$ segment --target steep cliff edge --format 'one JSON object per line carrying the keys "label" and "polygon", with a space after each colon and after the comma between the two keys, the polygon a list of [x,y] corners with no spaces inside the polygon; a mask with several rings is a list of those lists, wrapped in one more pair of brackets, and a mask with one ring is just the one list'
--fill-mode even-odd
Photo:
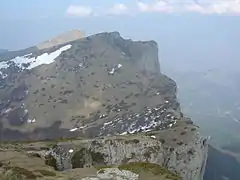
{"label": "steep cliff edge", "polygon": [[[112,136],[89,139],[77,139],[77,138],[66,140],[43,142],[45,141],[14,144],[11,145],[7,144],[1,144],[0,158],[1,166],[5,169],[10,169],[14,167],[25,168],[29,167],[28,171],[35,174],[41,170],[55,172],[48,165],[58,171],[55,179],[65,175],[69,177],[78,178],[76,174],[81,173],[81,178],[97,178],[101,179],[96,173],[114,168],[125,169],[131,172],[136,172],[137,179],[144,180],[144,177],[154,177],[161,180],[202,180],[205,167],[207,151],[208,147],[205,140],[196,130],[186,119],[182,119],[175,126],[169,129],[160,131],[154,131],[124,135]],[[125,179],[134,180],[129,173]],[[143,170],[140,168],[146,168]],[[163,168],[168,170],[160,169]]]}
{"label": "steep cliff edge", "polygon": [[[160,131],[153,131],[146,133],[139,133],[132,135],[125,135],[109,137],[99,138],[92,140],[87,140],[59,143],[55,147],[46,153],[51,155],[56,159],[57,169],[62,170],[74,168],[81,168],[94,165],[113,166],[134,162],[146,162],[156,164],[166,168],[172,172],[178,174],[186,180],[201,180],[204,172],[207,150],[207,144],[205,144],[205,139],[200,136],[190,124],[182,119],[181,126],[177,125],[171,129]],[[177,137],[177,135],[181,137],[175,140],[173,137]],[[189,127],[191,131],[186,131]]]}
{"label": "steep cliff edge", "polygon": [[125,165],[129,166],[129,163],[147,163],[164,168],[172,173],[179,174],[173,178],[181,177],[185,180],[201,180],[204,172],[207,155],[207,139],[198,134],[198,128],[192,122],[182,114],[179,103],[176,96],[177,90],[175,82],[160,72],[160,67],[158,59],[158,47],[156,42],[152,41],[143,42],[123,39],[118,32],[98,34],[42,50],[33,47],[29,49],[11,53],[5,53],[0,57],[1,85],[0,89],[1,107],[0,128],[1,132],[0,137],[2,141],[31,141],[50,140],[55,141],[60,138],[72,140],[63,140],[49,147],[45,147],[47,142],[26,143],[15,145],[2,145],[2,152],[10,151],[14,154],[15,150],[20,150],[22,155],[10,155],[9,161],[0,151],[0,160],[5,168],[12,165],[21,167],[21,163],[17,163],[13,159],[23,156],[27,157],[26,153],[30,151],[38,157],[40,156],[47,161],[56,162],[50,164],[58,170],[68,170],[72,168],[97,168],[101,165],[108,167]]}

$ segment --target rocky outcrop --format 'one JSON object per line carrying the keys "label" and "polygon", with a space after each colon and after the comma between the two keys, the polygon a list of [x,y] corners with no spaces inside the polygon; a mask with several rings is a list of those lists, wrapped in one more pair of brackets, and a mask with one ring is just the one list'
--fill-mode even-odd
{"label": "rocky outcrop", "polygon": [[[122,170],[117,169],[119,168],[107,168],[103,170],[99,172],[98,171],[97,177],[98,178],[94,180],[110,179],[117,179],[122,180],[126,179],[133,180],[138,180],[139,176],[139,175],[130,171]],[[88,178],[81,179],[84,180],[90,180],[89,176]]]}
{"label": "rocky outcrop", "polygon": [[40,49],[46,49],[51,48],[55,46],[58,46],[62,44],[66,44],[66,43],[80,39],[84,37],[84,34],[78,30],[72,30],[66,33],[64,33],[54,38],[52,38],[48,40],[37,45],[37,48]]}
{"label": "rocky outcrop", "polygon": [[[199,133],[193,132],[186,137],[183,136],[183,141],[174,144],[171,139],[167,139],[162,131],[155,131],[155,132],[131,135],[125,135],[114,137],[108,137],[91,140],[82,140],[70,142],[58,143],[54,148],[47,152],[48,157],[50,155],[56,159],[56,166],[58,170],[65,170],[73,168],[81,168],[95,166],[104,166],[119,165],[134,162],[146,162],[160,165],[175,173],[180,175],[185,180],[202,180],[207,156],[208,147],[205,140]],[[178,131],[178,127],[175,127],[168,131],[169,136],[176,136],[175,130]],[[184,126],[189,128],[192,126]],[[165,140],[161,138],[165,136]]]}

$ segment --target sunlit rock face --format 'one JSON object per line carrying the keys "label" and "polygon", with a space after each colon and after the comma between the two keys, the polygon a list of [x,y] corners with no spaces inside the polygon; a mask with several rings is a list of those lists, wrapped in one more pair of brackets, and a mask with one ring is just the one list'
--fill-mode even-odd
{"label": "sunlit rock face", "polygon": [[[59,130],[56,129],[54,137],[60,137],[64,135],[93,137],[105,135],[144,132],[150,131],[155,128],[159,130],[169,128],[175,125],[178,119],[181,118],[180,107],[176,97],[176,86],[175,82],[166,76],[160,73],[160,67],[158,59],[158,47],[156,42],[152,41],[133,41],[129,39],[123,39],[118,32],[98,34],[49,48],[40,50],[33,47],[19,51],[5,53],[0,56],[1,85],[0,94],[2,108],[1,111],[2,124],[6,132],[2,139],[11,140],[15,133],[17,139],[28,137],[32,139],[38,139],[51,138],[50,132],[46,134],[44,129],[49,128],[59,122]],[[12,131],[11,138],[6,137]]]}

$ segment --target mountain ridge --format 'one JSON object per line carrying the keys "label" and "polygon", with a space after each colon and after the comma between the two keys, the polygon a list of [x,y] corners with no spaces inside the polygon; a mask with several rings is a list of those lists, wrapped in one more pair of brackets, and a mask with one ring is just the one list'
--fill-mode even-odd
{"label": "mountain ridge", "polygon": [[52,48],[52,47],[64,44],[80,39],[84,37],[84,33],[83,33],[80,31],[76,29],[72,29],[74,30],[71,30],[67,32],[61,34],[48,40],[38,44],[36,46],[39,50]]}
{"label": "mountain ridge", "polygon": [[[85,147],[86,157],[90,158],[88,151],[96,153],[106,153],[106,148],[111,149],[112,156],[105,159],[106,165],[114,164],[114,154],[117,154],[123,164],[151,159],[151,163],[155,163],[179,174],[186,180],[197,180],[202,179],[207,157],[207,145],[208,139],[201,136],[197,128],[190,119],[183,115],[177,97],[177,87],[175,81],[160,72],[160,64],[158,58],[158,44],[154,41],[134,41],[122,38],[119,32],[104,32],[41,50],[34,48],[17,52],[4,53],[0,58],[1,83],[0,92],[1,103],[0,134],[1,141],[13,142],[26,141],[40,141],[49,140],[54,141],[59,138],[72,139],[80,137],[97,141],[94,146],[89,144]],[[72,156],[65,156],[73,145],[67,141],[67,149],[63,143],[57,143],[57,146],[53,146],[45,153],[50,153],[57,162],[62,159],[69,168],[72,164],[67,158]],[[127,157],[133,153],[125,141],[118,143],[119,137],[125,137],[137,136],[131,142],[136,150],[139,145],[143,150],[139,155],[139,161],[133,157],[124,158],[117,152],[121,150]],[[155,145],[145,146],[144,138],[149,138],[149,142],[155,142]],[[101,140],[101,137],[113,138],[113,144]],[[74,152],[81,151],[82,143],[76,145]],[[99,143],[103,149],[99,151],[95,147]],[[160,152],[153,151],[155,146]],[[151,133],[150,139],[145,133]],[[148,151],[148,156],[143,152]],[[93,166],[92,161],[89,166]],[[16,146],[15,148],[23,148]],[[157,157],[158,161],[154,161]]]}

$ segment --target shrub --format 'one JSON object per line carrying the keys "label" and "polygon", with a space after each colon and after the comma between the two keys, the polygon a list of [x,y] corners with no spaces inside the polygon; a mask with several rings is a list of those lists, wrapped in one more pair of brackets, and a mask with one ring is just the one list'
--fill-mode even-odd
{"label": "shrub", "polygon": [[161,139],[159,140],[163,145],[166,141],[164,139]]}
{"label": "shrub", "polygon": [[134,143],[136,144],[140,142],[138,139],[135,139],[131,140],[127,140],[126,139],[125,144]]}
{"label": "shrub", "polygon": [[27,155],[31,156],[30,157],[42,158],[41,157],[41,155],[37,153],[31,153]]}
{"label": "shrub", "polygon": [[180,145],[183,145],[184,143],[181,141],[176,144]]}
{"label": "shrub", "polygon": [[179,134],[183,135],[187,133],[186,132],[184,131]]}

